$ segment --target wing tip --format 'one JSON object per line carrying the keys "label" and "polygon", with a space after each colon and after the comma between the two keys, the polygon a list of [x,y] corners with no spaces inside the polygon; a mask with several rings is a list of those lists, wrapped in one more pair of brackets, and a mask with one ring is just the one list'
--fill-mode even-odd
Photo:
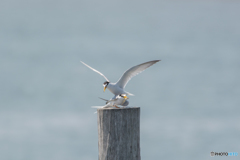
{"label": "wing tip", "polygon": [[81,63],[85,65],[87,65],[82,61],[80,60]]}
{"label": "wing tip", "polygon": [[152,60],[141,64],[139,65],[150,63],[154,64],[162,60]]}
{"label": "wing tip", "polygon": [[162,60],[151,60],[153,61],[149,61],[153,63],[151,64],[154,64]]}

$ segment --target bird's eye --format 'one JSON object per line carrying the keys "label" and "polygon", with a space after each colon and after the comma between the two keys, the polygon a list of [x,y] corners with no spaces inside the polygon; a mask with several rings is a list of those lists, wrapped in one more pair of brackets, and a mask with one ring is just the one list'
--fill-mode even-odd
{"label": "bird's eye", "polygon": [[102,84],[104,85],[108,85],[108,83],[110,82],[106,81]]}

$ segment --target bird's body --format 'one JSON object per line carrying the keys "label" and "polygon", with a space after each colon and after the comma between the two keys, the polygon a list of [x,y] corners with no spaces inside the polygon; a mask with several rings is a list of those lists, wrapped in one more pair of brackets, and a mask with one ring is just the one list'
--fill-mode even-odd
{"label": "bird's body", "polygon": [[161,60],[155,60],[147,62],[146,62],[132,67],[123,73],[123,74],[117,82],[115,83],[110,82],[102,73],[93,68],[81,61],[84,65],[96,72],[105,78],[107,80],[103,83],[104,87],[104,92],[106,88],[115,95],[114,96],[112,99],[112,100],[116,98],[118,95],[123,94],[130,95],[134,95],[130,93],[125,91],[124,89],[129,80],[134,76],[135,76],[143,71],[147,68],[156,63],[160,61]]}
{"label": "bird's body", "polygon": [[111,108],[115,107],[116,108],[121,108],[117,106],[120,105],[121,105],[125,107],[124,104],[126,104],[128,97],[126,95],[122,94],[118,95],[117,95],[115,99],[108,100],[102,99],[106,101],[107,101],[105,106],[96,106],[92,108]]}
{"label": "bird's body", "polygon": [[125,91],[124,89],[119,87],[116,83],[109,83],[107,87],[108,90],[115,95],[113,98],[113,99],[118,95],[123,94],[130,95],[134,95],[130,93]]}
{"label": "bird's body", "polygon": [[117,98],[114,99],[109,101],[108,103],[112,103],[113,106],[117,108],[120,108],[116,105],[123,105],[128,98],[126,95],[121,94],[115,97]]}

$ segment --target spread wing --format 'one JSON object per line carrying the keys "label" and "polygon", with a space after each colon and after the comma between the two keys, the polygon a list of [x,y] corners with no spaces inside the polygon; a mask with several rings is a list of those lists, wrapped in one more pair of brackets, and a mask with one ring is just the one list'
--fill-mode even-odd
{"label": "spread wing", "polygon": [[81,61],[80,62],[92,70],[96,72],[105,78],[107,82],[108,81],[109,83],[109,80],[100,72],[93,68]]}
{"label": "spread wing", "polygon": [[99,98],[105,101],[106,101],[106,103],[110,102],[118,100],[116,99],[118,98],[108,100],[100,97],[97,98]]}
{"label": "spread wing", "polygon": [[100,97],[97,97],[103,100],[108,102],[108,100]]}
{"label": "spread wing", "polygon": [[116,84],[121,88],[125,88],[126,85],[130,79],[143,71],[154,64],[160,61],[161,60],[154,60],[152,61],[146,62],[135,66],[131,68],[124,72],[124,73],[121,78],[120,78]]}

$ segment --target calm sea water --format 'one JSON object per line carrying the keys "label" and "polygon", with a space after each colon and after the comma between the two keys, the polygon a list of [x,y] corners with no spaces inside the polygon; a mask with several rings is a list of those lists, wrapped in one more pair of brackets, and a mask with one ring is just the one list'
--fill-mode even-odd
{"label": "calm sea water", "polygon": [[[105,104],[97,97],[111,98],[112,94],[107,90],[104,94],[102,85],[104,79],[81,64],[80,60],[101,71],[112,81],[117,81],[124,71],[128,68],[146,61],[157,59],[161,61],[132,79],[125,89],[136,96],[130,98],[130,106],[141,106],[141,155],[144,160],[174,159],[191,160],[211,159],[210,152],[240,152],[240,99],[239,73],[240,67],[240,5],[239,1],[115,1],[62,1],[48,0],[24,1],[11,0],[0,2],[0,109],[0,160],[96,160],[98,156],[97,119],[91,106]],[[223,160],[228,157],[216,157]]]}

